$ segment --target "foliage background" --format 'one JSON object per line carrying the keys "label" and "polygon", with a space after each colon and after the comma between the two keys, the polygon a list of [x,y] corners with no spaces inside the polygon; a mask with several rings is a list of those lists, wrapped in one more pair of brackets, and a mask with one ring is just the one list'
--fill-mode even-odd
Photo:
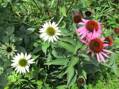
{"label": "foliage background", "polygon": [[[13,58],[8,58],[4,53],[3,55],[3,50],[0,50],[0,89],[67,89],[65,88],[74,89],[80,89],[84,88],[91,89],[118,89],[119,84],[118,75],[119,67],[118,69],[119,63],[119,37],[113,31],[114,27],[119,27],[119,1],[117,0],[60,0],[0,0],[0,45],[7,43],[11,43],[15,45],[18,52],[27,52],[32,54],[36,62],[36,64],[31,67],[31,72],[25,75],[25,76],[17,74],[13,70],[10,66],[11,60]],[[75,10],[80,10],[86,18],[95,19],[101,21],[104,26],[103,31],[104,29],[104,36],[112,35],[114,39],[114,44],[112,48],[109,49],[113,51],[113,55],[109,58],[110,62],[106,64],[100,64],[95,61],[89,61],[90,59],[85,53],[85,47],[79,42],[77,37],[75,33],[76,28],[76,24],[73,23],[72,18],[72,12]],[[39,37],[39,33],[38,31],[41,26],[44,22],[49,20],[53,20],[57,22],[60,22],[59,25],[63,35],[62,35],[61,39],[57,43],[51,44],[46,43],[42,41]],[[81,76],[85,77],[86,83],[82,86],[77,84],[77,79]],[[86,16],[85,12],[89,10],[93,13],[90,17]]]}

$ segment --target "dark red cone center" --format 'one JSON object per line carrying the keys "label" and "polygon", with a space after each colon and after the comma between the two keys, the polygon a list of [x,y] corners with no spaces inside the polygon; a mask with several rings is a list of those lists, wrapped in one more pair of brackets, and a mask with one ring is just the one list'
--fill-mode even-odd
{"label": "dark red cone center", "polygon": [[119,28],[115,28],[114,31],[115,33],[119,35]]}
{"label": "dark red cone center", "polygon": [[97,22],[93,20],[91,20],[86,23],[86,28],[91,32],[95,31],[93,30],[98,31],[99,27]]}
{"label": "dark red cone center", "polygon": [[89,47],[93,52],[98,53],[102,51],[103,47],[103,41],[102,41],[98,38],[94,38],[96,39],[91,40],[89,44]]}
{"label": "dark red cone center", "polygon": [[73,16],[73,19],[74,23],[77,23],[81,22],[83,17],[80,12],[75,12]]}

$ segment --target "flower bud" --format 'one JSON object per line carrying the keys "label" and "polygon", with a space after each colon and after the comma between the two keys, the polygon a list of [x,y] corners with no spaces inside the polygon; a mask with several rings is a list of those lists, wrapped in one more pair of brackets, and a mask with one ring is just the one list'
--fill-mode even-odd
{"label": "flower bud", "polygon": [[73,21],[74,23],[78,23],[82,21],[83,16],[82,15],[79,11],[75,11],[73,14]]}

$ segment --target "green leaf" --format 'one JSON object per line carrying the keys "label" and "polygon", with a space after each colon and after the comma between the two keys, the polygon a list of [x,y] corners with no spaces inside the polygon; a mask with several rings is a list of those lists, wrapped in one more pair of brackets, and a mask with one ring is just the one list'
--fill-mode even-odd
{"label": "green leaf", "polygon": [[87,72],[86,71],[82,69],[81,72],[80,76],[83,76],[86,80],[87,78]]}
{"label": "green leaf", "polygon": [[73,66],[72,67],[76,65],[79,61],[79,58],[78,57],[74,57],[74,55],[71,59],[70,64],[69,66]]}
{"label": "green leaf", "polygon": [[[86,54],[82,53],[79,55],[83,57],[83,59],[81,60],[88,61],[86,62],[90,61],[90,57]],[[93,62],[94,62],[94,61],[93,60]]]}
{"label": "green leaf", "polygon": [[61,41],[69,43],[75,46],[76,44],[76,42],[73,38],[69,37],[64,37],[60,39]]}
{"label": "green leaf", "polygon": [[71,81],[69,85],[71,86],[75,84],[77,79],[77,74],[78,73],[74,74],[74,76]]}
{"label": "green leaf", "polygon": [[20,50],[18,51],[21,52],[25,53],[26,51],[24,47],[20,46],[16,49]]}
{"label": "green leaf", "polygon": [[79,89],[76,83],[72,85],[71,88],[72,89]]}
{"label": "green leaf", "polygon": [[61,52],[63,52],[63,50],[61,49],[57,49],[59,50],[53,49],[52,51],[52,55],[57,58],[65,58],[66,56],[66,54]]}
{"label": "green leaf", "polygon": [[55,2],[55,0],[52,0],[51,4],[51,8],[52,8]]}
{"label": "green leaf", "polygon": [[66,8],[67,7],[63,6],[59,8],[60,10],[61,15],[66,16]]}
{"label": "green leaf", "polygon": [[67,86],[65,85],[60,85],[55,89],[66,89]]}
{"label": "green leaf", "polygon": [[115,44],[119,44],[119,38],[115,38],[114,43]]}
{"label": "green leaf", "polygon": [[60,59],[57,59],[50,61],[44,64],[49,65],[68,65],[66,64],[70,61],[68,59],[64,58]]}
{"label": "green leaf", "polygon": [[0,67],[0,75],[3,73],[4,69],[3,67]]}
{"label": "green leaf", "polygon": [[80,50],[78,49],[82,47],[82,43],[81,45],[80,41],[76,41],[78,42],[74,45],[76,45],[75,49],[74,54],[77,54],[77,51]]}
{"label": "green leaf", "polygon": [[68,67],[67,70],[67,85],[69,86],[72,82],[73,76],[74,78],[75,71],[73,67],[71,66],[72,67]]}
{"label": "green leaf", "polygon": [[79,58],[78,57],[74,57],[74,55],[71,59],[70,63],[67,69],[67,77],[68,81],[67,84],[68,86],[74,84],[76,80],[76,76],[74,66],[79,62]]}
{"label": "green leaf", "polygon": [[89,5],[89,4],[88,0],[81,0],[81,2],[83,6],[83,8],[87,8]]}
{"label": "green leaf", "polygon": [[43,82],[40,80],[38,80],[37,83],[38,89],[42,89]]}
{"label": "green leaf", "polygon": [[46,62],[49,62],[53,60],[51,59],[53,59],[51,54],[49,52],[48,55]]}
{"label": "green leaf", "polygon": [[74,47],[72,44],[65,42],[60,41],[59,40],[58,45],[63,48],[72,53],[74,52],[75,45]]}
{"label": "green leaf", "polygon": [[52,89],[49,84],[44,83],[43,85],[44,85],[42,89]]}
{"label": "green leaf", "polygon": [[43,42],[42,45],[42,50],[46,55],[47,50],[50,45],[46,42]]}
{"label": "green leaf", "polygon": [[10,26],[6,28],[6,34],[8,35],[12,35],[15,29],[14,26]]}
{"label": "green leaf", "polygon": [[26,29],[29,31],[29,34],[33,33],[35,30],[35,28],[30,28]]}

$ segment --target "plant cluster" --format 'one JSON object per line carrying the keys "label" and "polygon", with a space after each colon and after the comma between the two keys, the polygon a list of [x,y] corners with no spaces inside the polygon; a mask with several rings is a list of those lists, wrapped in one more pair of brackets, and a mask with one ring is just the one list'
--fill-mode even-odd
{"label": "plant cluster", "polygon": [[118,1],[114,0],[98,0],[100,1],[92,0],[0,0],[0,89],[118,89],[119,81],[118,79],[119,75],[119,42],[119,24]]}

